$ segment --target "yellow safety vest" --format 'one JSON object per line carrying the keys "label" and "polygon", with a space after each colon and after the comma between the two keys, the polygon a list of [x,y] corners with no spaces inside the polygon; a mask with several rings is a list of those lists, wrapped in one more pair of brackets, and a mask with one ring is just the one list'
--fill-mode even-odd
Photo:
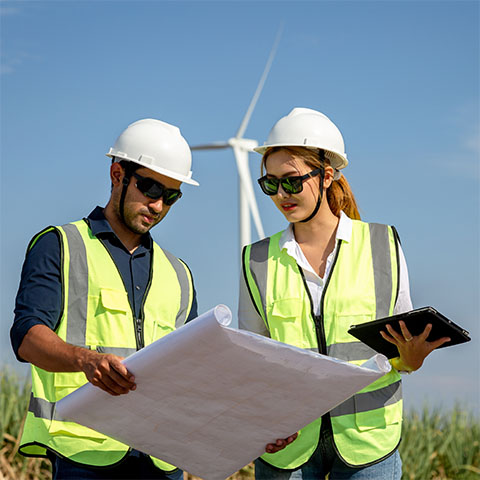
{"label": "yellow safety vest", "polygon": [[[330,275],[323,291],[319,315],[315,315],[303,272],[294,259],[278,246],[282,231],[245,248],[243,254],[244,275],[253,303],[264,321],[272,338],[290,344],[315,351],[359,365],[375,354],[373,350],[347,333],[349,326],[392,315],[398,293],[398,247],[396,233],[392,227],[353,220],[351,241],[340,241]],[[402,415],[402,395],[400,375],[393,368],[392,371],[363,389],[330,412],[335,448],[345,463],[352,466],[364,466],[379,461],[393,452],[400,442]],[[264,454],[261,459],[278,468],[297,469],[308,461],[318,446],[321,423],[320,418],[300,430],[298,439],[276,454]]]}
{"label": "yellow safety vest", "polygon": [[[169,333],[185,323],[192,305],[193,295],[193,284],[189,269],[183,262],[153,243],[149,284],[143,302],[140,319],[136,319],[132,311],[121,276],[109,252],[100,240],[94,236],[85,219],[59,227],[49,227],[35,236],[29,246],[31,248],[39,237],[49,231],[56,231],[61,239],[63,311],[56,333],[61,339],[70,344],[125,357]],[[91,429],[75,423],[63,421],[55,416],[55,403],[87,382],[84,372],[48,372],[32,365],[32,393],[19,451],[26,456],[46,456],[46,448],[76,463],[97,466],[108,466],[120,462],[129,450],[128,446]],[[166,471],[176,470],[174,466],[152,457],[156,466]]]}

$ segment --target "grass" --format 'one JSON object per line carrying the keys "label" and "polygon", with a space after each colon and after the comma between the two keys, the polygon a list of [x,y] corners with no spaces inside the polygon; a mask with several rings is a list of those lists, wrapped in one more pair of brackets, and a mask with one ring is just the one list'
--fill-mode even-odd
{"label": "grass", "polygon": [[20,380],[17,375],[6,370],[0,372],[0,436],[1,440],[0,447],[0,480],[42,480],[51,478],[49,462],[40,459],[26,458],[17,453],[20,440],[20,432],[23,426],[24,421],[30,395],[30,383]]}
{"label": "grass", "polygon": [[403,479],[446,479],[459,480],[480,479],[480,426],[479,419],[472,414],[463,410],[458,406],[447,412],[425,406],[421,412],[410,411],[405,418],[400,452],[403,462]]}
{"label": "grass", "polygon": [[[403,480],[480,480],[480,421],[477,417],[457,406],[448,411],[426,406],[420,411],[409,411],[406,416],[400,448],[403,464]],[[47,480],[51,478],[49,462],[41,459],[27,459],[17,453],[22,428],[30,394],[30,385],[8,370],[0,371],[0,480]],[[253,479],[253,467],[251,463],[229,479],[231,480]],[[185,480],[196,480],[193,476],[185,473]]]}

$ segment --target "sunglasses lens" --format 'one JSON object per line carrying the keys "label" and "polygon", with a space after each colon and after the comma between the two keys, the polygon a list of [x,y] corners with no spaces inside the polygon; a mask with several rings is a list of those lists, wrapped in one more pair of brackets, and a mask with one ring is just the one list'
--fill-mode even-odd
{"label": "sunglasses lens", "polygon": [[135,173],[132,175],[137,179],[136,186],[139,191],[145,196],[154,200],[157,200],[163,197],[163,202],[168,206],[173,205],[177,200],[181,198],[182,194],[181,190],[171,189],[167,189],[164,185],[151,178],[143,177]]}
{"label": "sunglasses lens", "polygon": [[148,178],[142,178],[138,180],[136,185],[139,190],[146,196],[153,199],[159,199],[163,195],[164,189],[162,186],[152,179]]}
{"label": "sunglasses lens", "polygon": [[282,187],[286,193],[293,194],[299,193],[301,192],[303,187],[301,179],[292,177],[288,178],[289,177],[282,179],[281,182]]}
{"label": "sunglasses lens", "polygon": [[165,204],[169,206],[173,205],[176,201],[180,199],[182,195],[182,192],[178,190],[166,190],[164,196],[164,200]]}
{"label": "sunglasses lens", "polygon": [[279,183],[277,179],[271,178],[263,178],[259,180],[259,183],[261,187],[263,192],[268,195],[275,195],[278,191],[278,187]]}

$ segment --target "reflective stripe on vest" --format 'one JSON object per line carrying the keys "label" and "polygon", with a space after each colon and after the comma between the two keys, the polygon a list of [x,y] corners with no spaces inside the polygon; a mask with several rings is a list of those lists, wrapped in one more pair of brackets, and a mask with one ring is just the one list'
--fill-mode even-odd
{"label": "reflective stripe on vest", "polygon": [[[137,351],[132,310],[121,277],[108,251],[91,233],[85,220],[60,227],[52,227],[39,233],[31,242],[29,248],[33,246],[38,237],[50,230],[55,230],[61,239],[62,261],[62,282],[64,306],[60,323],[56,333],[69,344],[126,357]],[[55,402],[87,381],[83,372],[59,373],[48,372],[32,366],[32,383],[33,389],[20,450],[24,454],[34,456],[44,456],[47,447],[76,462],[91,465],[111,465],[122,459],[128,449],[126,445],[72,422],[66,422],[55,416]],[[144,312],[144,336],[146,345],[184,324],[191,308],[193,297],[193,288],[190,271],[181,261],[154,243],[151,264],[151,276],[142,307]],[[156,465],[166,471],[173,471],[175,467],[157,459],[153,459]],[[110,327],[108,331],[103,328],[102,315],[107,315]],[[121,327],[113,332],[111,324]],[[100,314],[99,320],[91,317]],[[120,303],[118,307],[114,304],[117,299]],[[165,295],[157,295],[160,290]]]}
{"label": "reflective stripe on vest", "polygon": [[[315,350],[346,361],[361,364],[377,352],[346,333],[350,325],[391,315],[396,301],[398,286],[398,255],[396,241],[392,227],[353,221],[351,242],[341,241],[337,248],[337,258],[323,291],[321,310],[325,314],[315,322],[309,292],[300,269],[293,258],[278,247],[282,232],[245,248],[243,265],[246,282],[254,305],[264,320],[272,338],[311,350]],[[397,446],[400,436],[402,398],[400,377],[397,372],[392,371],[353,396],[330,412],[336,448],[346,464],[358,466],[374,462],[388,454]],[[277,467],[290,469],[298,467],[307,461],[315,450],[318,440],[321,418],[300,431],[295,448],[287,448],[275,454],[266,454],[261,458]],[[388,439],[383,438],[388,429]]]}

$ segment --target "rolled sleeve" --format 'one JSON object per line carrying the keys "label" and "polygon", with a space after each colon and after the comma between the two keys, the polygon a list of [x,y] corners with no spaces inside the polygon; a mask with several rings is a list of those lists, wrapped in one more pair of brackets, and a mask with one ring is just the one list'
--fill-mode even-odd
{"label": "rolled sleeve", "polygon": [[18,350],[26,334],[34,325],[41,324],[55,330],[59,322],[62,310],[62,291],[60,258],[61,260],[61,249],[59,239],[55,231],[51,231],[41,236],[27,254],[22,268],[20,284],[16,298],[14,322],[10,331],[11,342],[14,353],[19,361],[25,362],[18,354]]}

